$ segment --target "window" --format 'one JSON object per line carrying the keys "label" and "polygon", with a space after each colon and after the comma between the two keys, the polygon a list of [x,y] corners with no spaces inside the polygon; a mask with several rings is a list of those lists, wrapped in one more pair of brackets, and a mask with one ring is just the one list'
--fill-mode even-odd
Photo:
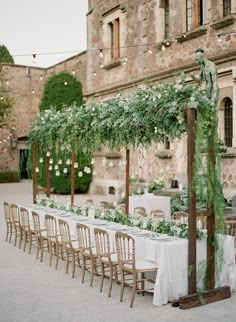
{"label": "window", "polygon": [[231,14],[231,0],[223,0],[223,16],[226,16]]}
{"label": "window", "polygon": [[192,29],[200,26],[203,25],[204,17],[204,13],[203,0],[186,0],[186,25],[187,31],[190,31]]}
{"label": "window", "polygon": [[165,39],[168,39],[170,35],[169,32],[169,0],[166,0],[165,5]]}
{"label": "window", "polygon": [[190,31],[191,30],[192,22],[192,0],[187,0],[186,5],[186,13],[187,23],[186,21],[187,25],[187,31]]}
{"label": "window", "polygon": [[224,137],[225,145],[228,147],[232,147],[233,128],[233,114],[232,103],[231,99],[227,97],[224,101]]}
{"label": "window", "polygon": [[120,56],[120,40],[119,23],[119,18],[118,18],[109,23],[111,39],[111,56],[112,60],[117,60]]}

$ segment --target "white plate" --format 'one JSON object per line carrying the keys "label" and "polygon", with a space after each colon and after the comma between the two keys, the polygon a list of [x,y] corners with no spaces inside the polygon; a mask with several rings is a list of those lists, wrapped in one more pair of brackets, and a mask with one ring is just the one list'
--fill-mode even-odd
{"label": "white plate", "polygon": [[149,234],[149,232],[131,232],[132,235],[137,236],[141,236],[139,237],[144,236],[150,235]]}
{"label": "white plate", "polygon": [[159,236],[155,237],[150,237],[151,240],[165,241],[170,240],[170,236]]}

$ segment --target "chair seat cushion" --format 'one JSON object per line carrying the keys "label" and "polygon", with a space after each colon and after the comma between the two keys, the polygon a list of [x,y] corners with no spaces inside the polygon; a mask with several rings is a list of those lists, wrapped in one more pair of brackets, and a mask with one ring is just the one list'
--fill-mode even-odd
{"label": "chair seat cushion", "polygon": [[[111,253],[111,255],[110,253],[111,261],[114,265],[114,263],[118,263],[117,254],[115,253]],[[102,261],[108,263],[109,261],[108,262],[108,257],[107,256],[103,256],[101,259]]]}
{"label": "chair seat cushion", "polygon": [[[83,254],[86,256],[89,256],[90,254],[89,250],[87,248],[84,252],[83,250]],[[92,250],[92,254],[93,256],[97,256],[96,250],[97,249],[93,247]]]}
{"label": "chair seat cushion", "polygon": [[[157,264],[146,260],[136,260],[135,262],[135,266],[137,271],[151,271],[156,270],[158,269]],[[127,264],[126,264],[125,263],[124,268],[126,268],[130,270],[132,269],[132,265],[130,264],[131,265]]]}

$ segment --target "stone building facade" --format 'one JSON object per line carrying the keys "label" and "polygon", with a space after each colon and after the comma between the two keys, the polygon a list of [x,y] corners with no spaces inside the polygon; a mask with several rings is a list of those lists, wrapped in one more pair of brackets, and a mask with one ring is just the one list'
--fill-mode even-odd
{"label": "stone building facade", "polygon": [[[21,138],[26,138],[28,126],[38,109],[38,105],[42,94],[43,82],[49,75],[62,71],[72,72],[81,81],[85,100],[89,101],[93,97],[102,100],[115,96],[118,90],[129,92],[135,87],[144,86],[146,81],[164,81],[172,77],[175,72],[199,73],[199,66],[195,63],[194,54],[195,49],[200,47],[204,49],[206,57],[214,62],[217,66],[220,91],[219,107],[219,135],[226,146],[223,156],[221,169],[222,183],[225,188],[236,188],[236,36],[236,0],[131,0],[127,1],[119,0],[89,0],[89,10],[87,14],[87,50],[80,54],[47,69],[35,68],[4,64],[1,71],[6,79],[13,79],[9,84],[9,94],[16,97],[14,112],[9,122],[10,126],[15,125],[17,130],[18,144],[16,149],[9,148],[5,153],[5,157],[0,156],[1,162],[0,171],[9,168],[16,168],[19,161],[19,150],[21,146]],[[177,180],[184,185],[186,184],[186,136],[181,141],[167,142],[163,144],[153,145],[145,150],[141,148],[131,152],[131,177],[144,180],[147,182],[156,177],[162,177],[169,187],[172,180]],[[109,192],[109,188],[122,186],[124,177],[124,153],[115,151],[104,151],[96,154],[94,167],[96,174],[91,187],[92,191]]]}

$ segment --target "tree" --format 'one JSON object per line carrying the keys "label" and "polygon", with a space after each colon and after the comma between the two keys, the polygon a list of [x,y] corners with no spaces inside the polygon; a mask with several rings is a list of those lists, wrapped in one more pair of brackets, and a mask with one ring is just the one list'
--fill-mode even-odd
{"label": "tree", "polygon": [[44,88],[43,95],[39,108],[41,111],[49,109],[53,106],[58,110],[60,110],[65,106],[70,106],[74,104],[79,106],[83,103],[82,94],[82,86],[80,82],[73,76],[65,72],[60,73],[49,77],[45,84]]}
{"label": "tree", "polygon": [[2,45],[0,45],[0,63],[9,63],[14,64],[14,62],[13,58],[10,54],[6,46]]}
{"label": "tree", "polygon": [[[75,77],[65,72],[60,73],[52,76],[45,82],[42,100],[39,107],[40,111],[44,111],[53,107],[57,110],[61,110],[66,106],[70,106],[75,104],[78,106],[82,105],[83,101],[82,94],[82,85]],[[65,165],[66,160],[71,158],[71,155],[66,154],[58,149],[55,148],[51,153],[51,158],[54,162],[50,177],[51,186],[56,193],[67,194],[70,192],[71,177],[70,172],[71,171],[70,166]],[[78,152],[76,155],[76,159],[79,165],[75,177],[75,192],[81,192],[83,193],[88,191],[92,177],[91,173],[83,172],[84,168],[90,165],[90,159],[83,154]],[[39,171],[37,178],[38,184],[45,187],[45,164],[40,164],[39,159],[45,156],[38,154],[38,163]],[[55,166],[59,160],[63,161],[57,164],[61,176],[56,175]],[[78,172],[82,172],[83,176],[78,177]],[[62,173],[65,167],[67,168],[67,173]]]}

